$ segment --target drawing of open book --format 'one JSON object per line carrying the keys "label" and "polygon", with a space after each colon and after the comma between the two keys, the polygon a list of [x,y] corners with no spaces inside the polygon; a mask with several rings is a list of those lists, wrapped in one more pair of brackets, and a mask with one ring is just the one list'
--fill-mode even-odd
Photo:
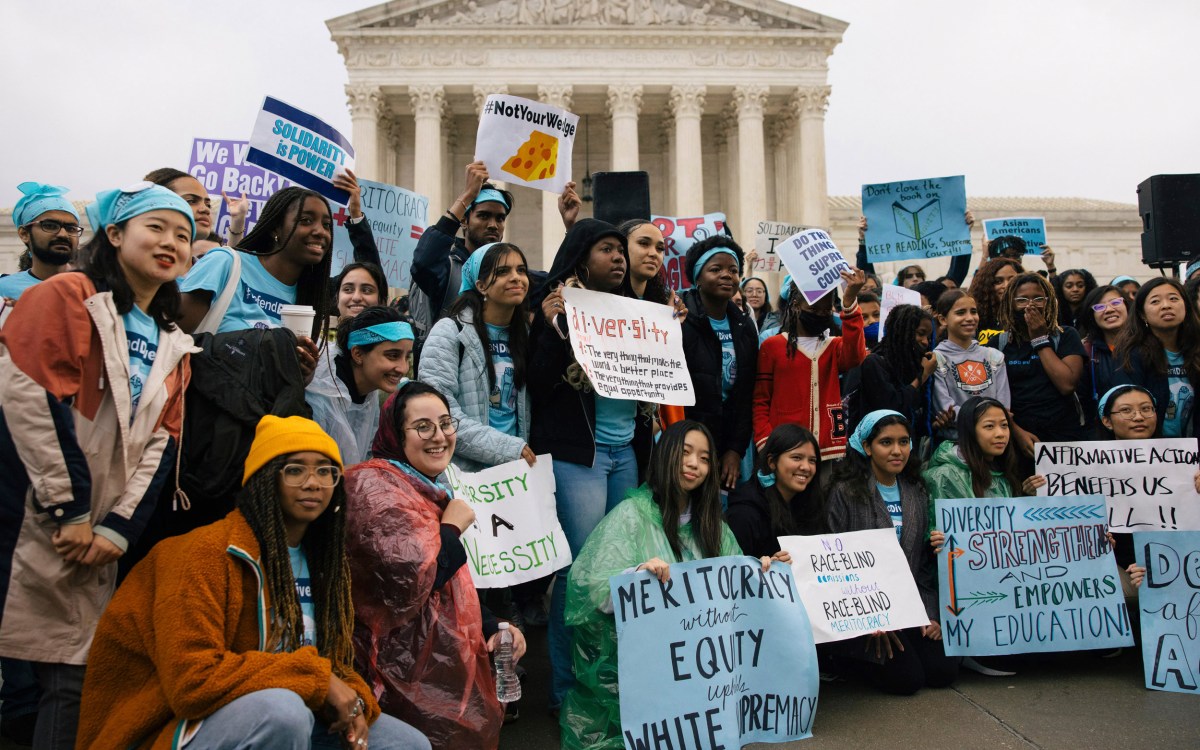
{"label": "drawing of open book", "polygon": [[943,229],[940,205],[940,199],[934,198],[915,211],[908,210],[899,201],[893,202],[893,214],[897,233],[917,240]]}

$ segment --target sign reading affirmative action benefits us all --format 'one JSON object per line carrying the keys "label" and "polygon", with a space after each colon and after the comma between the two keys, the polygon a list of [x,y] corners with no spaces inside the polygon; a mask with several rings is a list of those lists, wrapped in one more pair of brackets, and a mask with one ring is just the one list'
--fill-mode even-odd
{"label": "sign reading affirmative action benefits us all", "polygon": [[610,582],[617,634],[621,726],[626,750],[732,750],[754,742],[783,742],[810,737],[818,698],[819,675],[809,622],[798,600],[790,567],[776,561],[766,573],[757,559],[745,557],[721,557],[670,565],[670,579],[664,584],[647,571],[613,576]]}
{"label": "sign reading affirmative action benefits us all", "polygon": [[965,179],[962,175],[862,185],[862,205],[867,224],[865,241],[868,260],[873,263],[888,261],[905,261],[959,255],[969,255],[971,251],[970,229],[965,221],[966,203]]}
{"label": "sign reading affirmative action benefits us all", "polygon": [[787,238],[777,245],[777,251],[792,280],[810,305],[842,286],[841,274],[842,270],[850,270],[851,266],[825,231],[818,229],[806,229]]}
{"label": "sign reading affirmative action benefits us all", "polygon": [[523,185],[554,193],[562,193],[572,173],[572,150],[580,118],[564,109],[515,96],[492,94],[485,100],[477,133],[475,159],[484,162],[492,179]]}
{"label": "sign reading affirmative action benefits us all", "polygon": [[575,356],[598,394],[606,397],[682,406],[695,405],[695,395],[683,351],[681,326],[671,306],[564,286],[563,294],[570,339]]}
{"label": "sign reading affirmative action benefits us all", "polygon": [[1133,635],[1114,556],[1106,536],[1104,497],[1097,495],[1054,497],[936,499],[936,525],[947,537],[938,556],[942,631],[946,655],[992,655],[1068,651],[1133,646]]}
{"label": "sign reading affirmative action benefits us all", "polygon": [[1195,475],[1199,466],[1196,438],[1161,439],[1056,443],[1039,443],[1033,448],[1037,473],[1047,478],[1047,484],[1038,490],[1038,495],[1103,494],[1107,501],[1107,518],[1111,531],[1124,532],[1159,530],[1200,530],[1200,498],[1195,489]]}
{"label": "sign reading affirmative action benefits us all", "polygon": [[1200,531],[1157,531],[1134,533],[1133,538],[1137,563],[1146,568],[1145,578],[1139,589],[1138,602],[1140,613],[1145,684],[1148,689],[1200,694]]}
{"label": "sign reading affirmative action benefits us all", "polygon": [[570,564],[572,558],[566,538],[557,517],[555,494],[556,485],[550,455],[540,455],[533,466],[520,459],[475,473],[463,471],[452,465],[447,468],[447,476],[454,496],[468,502],[475,511],[476,521],[462,536],[463,545],[467,552],[469,569],[476,588],[501,588],[542,578]]}
{"label": "sign reading affirmative action benefits us all", "polygon": [[341,205],[347,205],[350,194],[333,186],[334,176],[354,167],[354,148],[340,132],[315,116],[274,98],[267,96],[259,113],[251,135],[247,161],[284,177],[297,184],[308,188]]}

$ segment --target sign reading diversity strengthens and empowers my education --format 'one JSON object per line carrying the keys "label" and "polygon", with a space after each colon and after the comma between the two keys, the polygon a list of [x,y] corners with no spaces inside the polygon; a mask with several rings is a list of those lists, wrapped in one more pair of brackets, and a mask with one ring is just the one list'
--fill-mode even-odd
{"label": "sign reading diversity strengthens and empowers my education", "polygon": [[665,249],[664,267],[667,278],[667,285],[672,289],[680,291],[691,287],[684,266],[686,253],[695,243],[714,235],[725,232],[726,218],[724,213],[716,212],[696,217],[682,217],[652,216],[650,221],[663,233]]}
{"label": "sign reading diversity strengthens and empowers my education", "polygon": [[622,297],[617,295],[564,287],[563,294],[570,339],[575,356],[598,394],[611,398],[684,406],[695,405],[695,396],[682,345],[681,326],[670,306]]}
{"label": "sign reading diversity strengthens and empowers my education", "polygon": [[671,565],[670,578],[665,584],[646,571],[614,576],[610,581],[617,633],[621,721],[625,747],[630,750],[670,747],[674,750],[730,750],[754,742],[784,742],[809,737],[817,705],[819,678],[815,648],[805,610],[799,605],[790,567],[776,561],[766,573],[756,559],[744,557],[721,557]]}
{"label": "sign reading diversity strengthens and empowers my education", "polygon": [[873,529],[839,534],[779,537],[781,548],[791,554],[798,591],[812,625],[816,643],[824,643],[852,638],[877,632],[928,626],[930,621],[908,564],[900,547],[894,529]]}
{"label": "sign reading diversity strengthens and empowers my education", "polygon": [[1138,564],[1146,568],[1145,578],[1139,590],[1138,603],[1141,614],[1142,649],[1146,688],[1195,694],[1200,693],[1200,531],[1158,531],[1134,533],[1133,540]]}
{"label": "sign reading diversity strengthens and empowers my education", "polygon": [[852,268],[826,232],[818,229],[806,229],[785,239],[777,247],[783,264],[791,275],[794,283],[810,305],[841,286],[841,272]]}
{"label": "sign reading diversity strengthens and empowers my education", "polygon": [[492,179],[501,180],[554,193],[562,193],[572,173],[572,149],[580,118],[567,110],[544,103],[508,95],[492,94],[485,101],[477,133],[475,158],[484,162]]}
{"label": "sign reading diversity strengthens and empowers my education", "polygon": [[1027,254],[1040,255],[1042,246],[1047,244],[1044,218],[1036,217],[1010,217],[984,220],[983,225],[986,239],[990,241],[1002,236],[1010,235],[1020,237],[1026,242]]}
{"label": "sign reading diversity strengthens and empowers my education", "polygon": [[259,113],[252,132],[247,160],[312,190],[341,205],[345,205],[349,199],[349,193],[333,186],[334,176],[354,167],[354,149],[346,138],[334,128],[311,114],[268,96]]}
{"label": "sign reading diversity strengthens and empowers my education", "polygon": [[461,537],[476,588],[500,588],[542,578],[570,564],[572,557],[556,513],[555,486],[551,455],[540,455],[533,466],[520,459],[475,473],[465,472],[451,465],[447,470],[447,477],[455,496],[469,503],[476,513],[476,521]]}
{"label": "sign reading diversity strengthens and empowers my education", "polygon": [[[360,178],[361,199],[364,221],[369,221],[380,258],[380,263],[391,287],[408,288],[411,281],[410,269],[416,245],[427,224],[429,199],[425,197],[396,186]],[[333,216],[333,253],[331,274],[338,274],[346,264],[353,262],[353,250],[346,225],[350,215],[340,206]]]}
{"label": "sign reading diversity strengthens and empowers my education", "polygon": [[868,260],[873,263],[927,259],[971,253],[970,229],[965,221],[966,203],[965,181],[963,176],[951,176],[866,185],[862,187],[863,215],[867,218],[866,247]]}
{"label": "sign reading diversity strengthens and empowers my education", "polygon": [[194,138],[190,155],[188,172],[200,182],[210,195],[210,200],[216,200],[219,205],[214,222],[214,231],[224,237],[228,236],[231,219],[225,202],[219,198],[223,192],[233,199],[245,195],[250,204],[245,227],[246,235],[252,229],[264,204],[275,192],[290,185],[289,181],[275,174],[249,163],[247,157],[250,146],[249,141]]}
{"label": "sign reading diversity strengthens and empowers my education", "polygon": [[1041,498],[936,499],[936,525],[947,537],[938,558],[943,642],[947,655],[992,655],[1111,648],[1133,645],[1132,631],[1112,550],[1106,537],[1104,497],[1097,495]]}
{"label": "sign reading diversity strengthens and empowers my education", "polygon": [[1120,532],[1159,530],[1200,530],[1200,498],[1195,489],[1194,479],[1198,462],[1197,442],[1195,438],[1053,443],[1039,443],[1034,450],[1036,473],[1046,477],[1048,483],[1037,491],[1039,495],[1102,494],[1107,500],[1107,517],[1110,530]]}

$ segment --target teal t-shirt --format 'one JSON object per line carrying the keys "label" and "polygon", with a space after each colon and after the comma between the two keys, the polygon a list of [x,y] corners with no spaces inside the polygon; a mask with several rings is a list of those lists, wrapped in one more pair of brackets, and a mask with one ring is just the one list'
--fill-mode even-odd
{"label": "teal t-shirt", "polygon": [[300,547],[289,547],[289,556],[303,620],[303,638],[301,646],[310,645],[316,646],[316,631],[315,610],[310,573],[305,553]]}
{"label": "teal t-shirt", "polygon": [[489,426],[508,435],[516,435],[518,428],[517,405],[517,392],[514,386],[515,371],[510,349],[508,328],[486,324],[489,338],[489,347],[495,379],[489,398]]}
{"label": "teal t-shirt", "polygon": [[124,325],[128,347],[129,374],[131,401],[131,421],[136,412],[144,386],[149,377],[157,351],[159,330],[153,319],[135,305],[129,312],[121,316]]}
{"label": "teal t-shirt", "polygon": [[22,272],[16,273],[0,278],[0,297],[17,300],[25,290],[41,281],[34,276],[30,270],[27,270]]}
{"label": "teal t-shirt", "polygon": [[618,446],[630,443],[634,435],[636,413],[638,405],[636,401],[609,398],[596,394],[595,398],[596,410],[596,443],[601,445]]}
{"label": "teal t-shirt", "polygon": [[892,520],[898,541],[902,535],[903,524],[902,509],[899,484],[898,481],[889,486],[876,481],[876,485],[883,499],[888,512]]}
{"label": "teal t-shirt", "polygon": [[720,343],[722,351],[722,371],[721,375],[722,391],[722,401],[728,398],[736,379],[736,355],[728,316],[724,320],[719,320],[709,317],[710,324]]}
{"label": "teal t-shirt", "polygon": [[1195,391],[1187,375],[1183,353],[1166,351],[1169,398],[1163,425],[1163,437],[1192,437],[1192,412],[1195,402]]}
{"label": "teal t-shirt", "polygon": [[[239,286],[218,328],[218,333],[258,328],[275,328],[281,326],[281,306],[287,304],[294,304],[296,300],[296,287],[282,283],[267,271],[256,256],[242,252]],[[226,286],[232,267],[234,250],[220,247],[208,251],[178,283],[181,293],[202,290],[212,292],[214,304]]]}

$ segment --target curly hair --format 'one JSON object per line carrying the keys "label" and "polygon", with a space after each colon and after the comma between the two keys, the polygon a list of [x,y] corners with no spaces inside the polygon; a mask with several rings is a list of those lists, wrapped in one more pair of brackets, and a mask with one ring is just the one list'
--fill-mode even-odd
{"label": "curly hair", "polygon": [[1062,329],[1058,315],[1058,302],[1054,290],[1049,281],[1037,273],[1023,273],[1012,280],[1006,291],[1001,309],[1001,328],[1009,333],[1014,341],[1028,341],[1030,337],[1024,316],[1017,314],[1016,303],[1018,288],[1032,282],[1037,285],[1041,295],[1047,297],[1044,311],[1049,335],[1061,333]]}
{"label": "curly hair", "polygon": [[1017,262],[1007,258],[997,257],[981,265],[971,282],[968,293],[976,302],[980,318],[980,329],[1000,327],[1002,299],[995,291],[996,275],[1003,268],[1012,267],[1018,275],[1025,273],[1023,267]]}
{"label": "curly hair", "polygon": [[931,314],[919,307],[909,304],[903,304],[892,308],[886,321],[886,335],[872,348],[872,353],[879,355],[887,364],[900,382],[906,383],[915,380],[921,372],[921,360],[928,350],[917,343],[916,334],[923,321],[929,321],[932,328],[933,322]]}

